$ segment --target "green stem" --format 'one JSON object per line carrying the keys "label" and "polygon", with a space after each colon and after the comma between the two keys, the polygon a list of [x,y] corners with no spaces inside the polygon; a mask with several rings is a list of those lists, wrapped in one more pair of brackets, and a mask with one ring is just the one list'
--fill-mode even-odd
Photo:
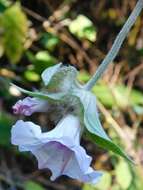
{"label": "green stem", "polygon": [[143,0],[139,0],[136,5],[128,19],[119,33],[114,42],[112,47],[104,59],[101,64],[97,69],[97,70],[91,79],[85,84],[84,89],[89,90],[93,89],[92,88],[95,84],[97,80],[101,77],[103,73],[106,69],[108,65],[112,62],[118,53],[124,40],[129,32],[131,28],[135,22],[141,11],[143,7]]}

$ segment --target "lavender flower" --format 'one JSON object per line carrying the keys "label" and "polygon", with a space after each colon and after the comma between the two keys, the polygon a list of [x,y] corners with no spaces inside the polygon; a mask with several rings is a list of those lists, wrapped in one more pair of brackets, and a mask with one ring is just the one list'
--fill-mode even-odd
{"label": "lavender flower", "polygon": [[22,114],[26,116],[29,116],[35,112],[44,112],[48,110],[48,105],[47,101],[46,101],[36,98],[27,97],[22,100],[20,100],[12,107],[14,114]]}
{"label": "lavender flower", "polygon": [[[17,102],[13,108],[15,113],[20,113],[26,115],[30,115],[35,112],[41,112],[46,111],[49,118],[56,126],[52,131],[42,133],[40,127],[31,122],[25,122],[21,120],[17,121],[15,125],[12,128],[12,144],[18,145],[20,151],[31,151],[36,157],[38,161],[38,168],[49,168],[52,173],[51,181],[62,175],[66,175],[72,178],[80,180],[84,182],[96,183],[99,179],[102,173],[98,171],[94,171],[90,166],[92,158],[87,155],[83,147],[80,146],[80,139],[83,125],[87,129],[88,137],[102,147],[117,153],[128,160],[131,161],[129,157],[116,145],[111,140],[107,135],[101,125],[98,114],[96,103],[96,97],[89,91],[84,88],[84,86],[80,85],[76,79],[77,74],[77,70],[71,66],[65,66],[61,63],[46,69],[42,74],[42,79],[46,87],[41,92],[33,92],[17,87],[20,91],[36,98],[26,98]],[[79,118],[82,122],[82,126],[80,124]]]}
{"label": "lavender flower", "polygon": [[90,167],[91,161],[91,157],[87,155],[84,149],[80,144],[80,138],[82,129],[80,125],[79,118],[72,115],[68,115],[60,121],[54,129],[48,132],[41,133],[41,127],[31,122],[25,122],[21,120],[17,121],[15,125],[12,128],[12,139],[11,137],[12,144],[19,146],[20,151],[31,151],[36,157],[38,161],[38,166],[40,169],[44,168],[48,168],[52,171],[52,175],[51,180],[55,180],[58,177],[62,175],[66,175],[72,178],[77,179],[84,182],[89,182],[96,183],[99,179],[102,173],[94,170]]}

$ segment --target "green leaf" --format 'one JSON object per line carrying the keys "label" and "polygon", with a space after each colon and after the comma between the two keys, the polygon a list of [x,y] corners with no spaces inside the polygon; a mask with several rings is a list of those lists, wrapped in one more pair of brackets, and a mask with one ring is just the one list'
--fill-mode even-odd
{"label": "green leaf", "polygon": [[28,181],[24,183],[25,190],[45,190],[45,188],[44,188],[39,184],[35,182],[31,181]]}
{"label": "green leaf", "polygon": [[98,190],[92,185],[88,184],[84,184],[82,190]]}
{"label": "green leaf", "polygon": [[117,164],[115,169],[116,179],[119,184],[120,184],[121,188],[126,189],[129,187],[132,181],[132,176],[129,165],[128,164],[128,163],[123,160],[120,160],[118,164]]}
{"label": "green leaf", "polygon": [[94,86],[92,90],[93,92],[96,96],[104,105],[108,107],[112,107],[112,106],[116,105],[115,99],[114,99],[110,89],[109,88],[109,87],[103,84],[98,84]]}
{"label": "green leaf", "polygon": [[43,33],[41,38],[40,41],[43,46],[47,49],[53,51],[58,44],[59,44],[60,40],[58,37],[58,36],[51,34],[53,33],[45,32],[47,33]]}
{"label": "green leaf", "polygon": [[112,180],[112,177],[110,173],[108,172],[104,172],[102,177],[100,181],[99,182],[98,184],[97,182],[96,188],[99,190],[108,190],[110,188]]}
{"label": "green leaf", "polygon": [[90,19],[83,15],[78,15],[77,18],[70,23],[69,28],[70,32],[75,35],[79,38],[87,39],[88,40],[92,42],[95,42],[96,38],[96,30],[93,24]]}
{"label": "green leaf", "polygon": [[87,82],[91,77],[89,73],[86,71],[80,71],[77,77],[77,80],[83,83]]}
{"label": "green leaf", "polygon": [[10,133],[12,124],[14,120],[15,119],[11,118],[13,117],[5,113],[0,113],[0,144],[3,145],[9,145],[10,143]]}
{"label": "green leaf", "polygon": [[118,154],[126,159],[131,162],[133,161],[117,146],[117,145],[113,143],[109,137],[107,135],[102,127],[100,122],[96,105],[96,100],[95,96],[91,93],[87,91],[81,90],[75,90],[74,93],[75,96],[79,97],[80,100],[84,108],[84,122],[85,126],[89,132],[88,134],[87,132],[88,137],[90,138],[97,144],[101,147],[105,149],[110,150],[117,154]]}
{"label": "green leaf", "polygon": [[35,55],[29,50],[27,50],[26,53],[25,53],[28,59],[33,65],[34,69],[37,72],[35,73],[41,74],[43,71],[44,70],[51,66],[54,66],[57,62],[56,58],[51,55],[48,51],[40,51]]}
{"label": "green leaf", "polygon": [[24,72],[24,75],[25,77],[28,81],[37,82],[40,80],[40,77],[36,72],[28,70]]}
{"label": "green leaf", "polygon": [[12,63],[17,63],[20,59],[24,50],[24,42],[26,38],[28,27],[28,22],[26,16],[21,9],[19,4],[17,3],[16,3],[5,10],[3,14],[1,15],[0,20],[0,26],[3,30],[2,37],[2,42],[4,47],[5,53]]}
{"label": "green leaf", "polygon": [[45,69],[48,67],[53,66],[56,62],[57,64],[57,59],[51,55],[48,51],[40,51],[35,55],[33,63],[35,66],[36,71],[40,73]]}
{"label": "green leaf", "polygon": [[7,0],[0,0],[0,13],[3,13],[10,4],[11,3]]}
{"label": "green leaf", "polygon": [[101,102],[105,105],[109,107],[117,106],[121,108],[126,108],[128,106],[143,105],[143,94],[140,92],[136,90],[132,89],[130,93],[129,92],[127,87],[123,85],[118,85],[113,87],[112,90],[106,85],[101,83],[94,86],[93,91],[93,92]]}
{"label": "green leaf", "polygon": [[42,99],[46,99],[50,101],[56,101],[57,99],[57,101],[61,100],[62,102],[62,99],[65,95],[65,93],[54,93],[40,92],[35,91],[37,92],[35,92],[29,91],[15,85],[16,84],[10,84],[12,85],[17,88],[17,89],[23,93],[24,93],[33,97],[41,98]]}
{"label": "green leaf", "polygon": [[112,187],[112,190],[122,190],[118,184],[114,184]]}
{"label": "green leaf", "polygon": [[103,175],[100,180],[96,185],[89,184],[85,184],[82,189],[83,190],[108,190],[110,188],[112,180],[112,177],[110,173],[108,172],[103,172]]}

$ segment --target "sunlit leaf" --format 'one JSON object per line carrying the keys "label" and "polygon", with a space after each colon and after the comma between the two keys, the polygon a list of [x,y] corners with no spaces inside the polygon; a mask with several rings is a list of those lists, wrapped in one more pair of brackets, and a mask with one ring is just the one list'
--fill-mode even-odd
{"label": "sunlit leaf", "polygon": [[112,190],[121,190],[120,186],[118,184],[114,184],[113,186],[112,184]]}
{"label": "sunlit leaf", "polygon": [[2,12],[5,11],[6,8],[10,5],[10,1],[8,0],[0,0],[0,13],[4,13]]}
{"label": "sunlit leaf", "polygon": [[81,189],[84,190],[97,190],[95,187],[89,184],[84,184],[83,188]]}
{"label": "sunlit leaf", "polygon": [[119,160],[121,161],[117,164],[115,171],[116,175],[116,179],[119,184],[120,184],[121,188],[126,189],[130,186],[132,180],[132,176],[130,168],[128,164],[128,163],[123,160]]}
{"label": "sunlit leaf", "polygon": [[111,107],[114,105],[116,105],[116,103],[110,90],[111,89],[107,88],[109,87],[101,84],[98,84],[97,86],[96,84],[92,90],[93,92],[100,101],[105,105]]}
{"label": "sunlit leaf", "polygon": [[24,185],[25,189],[26,190],[42,190],[46,189],[44,188],[39,184],[33,181],[27,181],[27,183],[26,181]]}
{"label": "sunlit leaf", "polygon": [[108,190],[110,188],[112,180],[112,177],[110,173],[108,172],[104,172],[102,177],[100,181],[99,182],[98,184],[97,182],[96,188],[99,190]]}
{"label": "sunlit leaf", "polygon": [[69,28],[70,32],[77,36],[78,37],[82,39],[82,38],[84,39],[88,39],[89,41],[94,42],[96,39],[96,30],[91,20],[85,16],[83,15],[78,15],[77,18],[70,23]]}
{"label": "sunlit leaf", "polygon": [[112,180],[111,174],[108,172],[104,172],[103,175],[98,183],[94,185],[89,184],[85,184],[82,189],[83,190],[108,190],[110,188]]}
{"label": "sunlit leaf", "polygon": [[25,74],[25,78],[29,81],[36,82],[40,80],[40,77],[36,72],[28,70],[26,72],[25,70],[24,76]]}
{"label": "sunlit leaf", "polygon": [[35,56],[33,62],[33,63],[35,66],[36,71],[39,73],[40,73],[45,69],[48,67],[53,66],[56,62],[57,64],[57,59],[51,55],[48,51],[39,51]]}
{"label": "sunlit leaf", "polygon": [[128,106],[143,105],[143,94],[139,91],[132,89],[129,94],[129,92],[128,88],[123,85],[118,85],[113,87],[112,89],[110,88],[106,85],[102,84],[99,84],[94,86],[93,91],[94,93],[101,102],[105,105],[110,107],[115,106],[123,108],[126,108]]}
{"label": "sunlit leaf", "polygon": [[90,78],[90,76],[88,72],[86,71],[80,71],[77,77],[78,81],[81,81],[79,82],[83,83],[87,82]]}
{"label": "sunlit leaf", "polygon": [[60,41],[59,38],[51,33],[46,32],[48,33],[43,33],[40,41],[43,46],[47,49],[50,50],[54,50],[57,45],[58,45]]}
{"label": "sunlit leaf", "polygon": [[12,63],[17,63],[20,59],[24,50],[24,44],[26,37],[28,29],[28,23],[27,19],[25,15],[21,9],[20,5],[17,3],[16,3],[5,10],[3,14],[1,15],[0,20],[0,27],[1,27],[3,32],[2,35],[2,42],[4,47],[5,53]]}

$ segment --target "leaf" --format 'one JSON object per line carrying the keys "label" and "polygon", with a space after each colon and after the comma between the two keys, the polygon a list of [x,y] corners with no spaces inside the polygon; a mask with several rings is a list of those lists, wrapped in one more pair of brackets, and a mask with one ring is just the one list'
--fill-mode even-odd
{"label": "leaf", "polygon": [[48,51],[40,51],[34,56],[34,60],[33,63],[35,66],[36,71],[40,73],[40,75],[42,71],[48,67],[53,66],[56,62],[57,64],[57,59],[51,55]]}
{"label": "leaf", "polygon": [[84,184],[82,190],[98,190],[92,185],[88,184]]}
{"label": "leaf", "polygon": [[5,113],[0,113],[0,144],[3,145],[9,145],[10,143],[10,133],[12,124],[14,120],[11,116]]}
{"label": "leaf", "polygon": [[56,73],[57,73],[62,65],[62,63],[60,63],[56,65],[48,68],[45,70],[43,72],[41,76],[45,85],[47,86],[51,80],[52,78],[55,74]]}
{"label": "leaf", "polygon": [[132,106],[137,105],[141,105],[142,104],[143,106],[143,93],[137,90],[133,89],[132,90],[129,96],[130,101]]}
{"label": "leaf", "polygon": [[77,80],[81,82],[85,82],[84,83],[88,81],[90,78],[91,77],[87,71],[80,71],[77,77]]}
{"label": "leaf", "polygon": [[120,186],[118,184],[114,184],[112,187],[112,190],[121,190]]}
{"label": "leaf", "polygon": [[35,55],[29,50],[28,49],[25,53],[29,61],[34,65],[31,66],[33,66],[35,71],[39,74],[41,74],[43,71],[44,70],[51,66],[54,66],[57,62],[56,58],[52,56],[49,52],[45,51],[40,51]]}
{"label": "leaf", "polygon": [[110,188],[112,180],[112,177],[110,173],[108,172],[104,172],[102,177],[100,181],[99,182],[98,184],[97,182],[96,188],[99,190],[108,190]]}
{"label": "leaf", "polygon": [[142,104],[143,106],[143,94],[136,90],[132,89],[130,93],[129,94],[129,89],[123,85],[119,85],[117,86],[113,89],[113,93],[116,99],[117,104],[124,108],[129,105],[132,106],[139,104]]}
{"label": "leaf", "polygon": [[21,9],[19,4],[17,3],[15,3],[15,4],[6,9],[0,18],[0,25],[3,30],[2,37],[3,41],[2,41],[4,48],[6,54],[12,63],[17,63],[20,59],[24,50],[24,42],[25,42],[28,29],[28,22],[26,16]]}
{"label": "leaf", "polygon": [[89,184],[85,184],[82,189],[83,190],[108,190],[110,188],[112,180],[112,177],[110,173],[108,172],[103,172],[103,175],[99,182],[95,185]]}
{"label": "leaf", "polygon": [[103,138],[110,141],[109,137],[106,134],[102,127],[100,122],[98,113],[96,103],[96,97],[91,93],[87,91],[82,91],[82,93],[80,95],[80,99],[84,107],[84,122],[87,128],[90,132],[94,133]]}
{"label": "leaf", "polygon": [[38,91],[35,92],[29,91],[17,86],[18,85],[12,84],[11,85],[15,87],[20,91],[23,93],[24,93],[33,97],[35,97],[43,99],[48,99],[49,101],[62,100],[62,99],[65,95],[65,93],[50,93],[44,92],[46,93],[42,92],[36,92]]}
{"label": "leaf", "polygon": [[136,90],[132,89],[130,93],[128,93],[128,88],[126,86],[122,85],[118,85],[112,88],[112,92],[111,89],[109,87],[101,83],[99,84],[94,86],[93,91],[93,92],[101,102],[105,105],[109,107],[117,106],[124,109],[125,108],[128,106],[133,106],[142,104],[143,106],[143,94],[140,92]]}
{"label": "leaf", "polygon": [[70,66],[65,66],[61,63],[58,64],[52,67],[47,68],[44,72],[43,70],[42,76],[41,74],[44,83],[46,86],[48,91],[57,92],[67,92],[71,90],[73,85],[75,84],[75,80],[77,75],[77,70],[73,67],[69,65]]}
{"label": "leaf", "polygon": [[88,41],[95,42],[96,40],[96,30],[93,24],[89,18],[88,18],[84,15],[78,15],[76,19],[72,21],[69,25],[69,29],[71,33],[77,36],[77,37],[83,39],[81,38],[85,39],[90,40]]}
{"label": "leaf", "polygon": [[0,13],[3,13],[10,4],[11,3],[7,0],[0,0]]}
{"label": "leaf", "polygon": [[98,114],[96,104],[96,100],[95,96],[91,93],[87,91],[81,90],[75,90],[74,93],[75,96],[79,97],[80,100],[84,108],[84,122],[85,126],[89,132],[87,133],[88,137],[101,147],[105,149],[110,150],[117,154],[118,154],[126,159],[131,162],[133,161],[117,146],[117,145],[113,143],[109,137],[107,135],[101,125]]}
{"label": "leaf", "polygon": [[44,188],[39,184],[35,182],[28,180],[30,181],[28,181],[24,183],[25,189],[26,190],[45,190],[45,188]]}
{"label": "leaf", "polygon": [[28,71],[25,71],[24,75],[25,77],[28,81],[37,82],[40,80],[40,76],[35,72],[30,70],[26,70]]}
{"label": "leaf", "polygon": [[119,184],[120,184],[121,188],[126,189],[130,186],[132,180],[132,176],[129,165],[128,164],[128,163],[123,160],[120,160],[120,161],[117,165],[115,169],[116,179]]}
{"label": "leaf", "polygon": [[45,33],[43,33],[40,41],[43,46],[47,49],[53,51],[58,44],[59,44],[60,40],[61,39],[57,38],[59,37],[51,33],[47,32]]}
{"label": "leaf", "polygon": [[96,96],[104,105],[108,107],[112,107],[112,106],[116,105],[115,99],[114,99],[110,89],[109,88],[109,87],[103,84],[98,84],[94,86],[92,90],[93,92]]}

